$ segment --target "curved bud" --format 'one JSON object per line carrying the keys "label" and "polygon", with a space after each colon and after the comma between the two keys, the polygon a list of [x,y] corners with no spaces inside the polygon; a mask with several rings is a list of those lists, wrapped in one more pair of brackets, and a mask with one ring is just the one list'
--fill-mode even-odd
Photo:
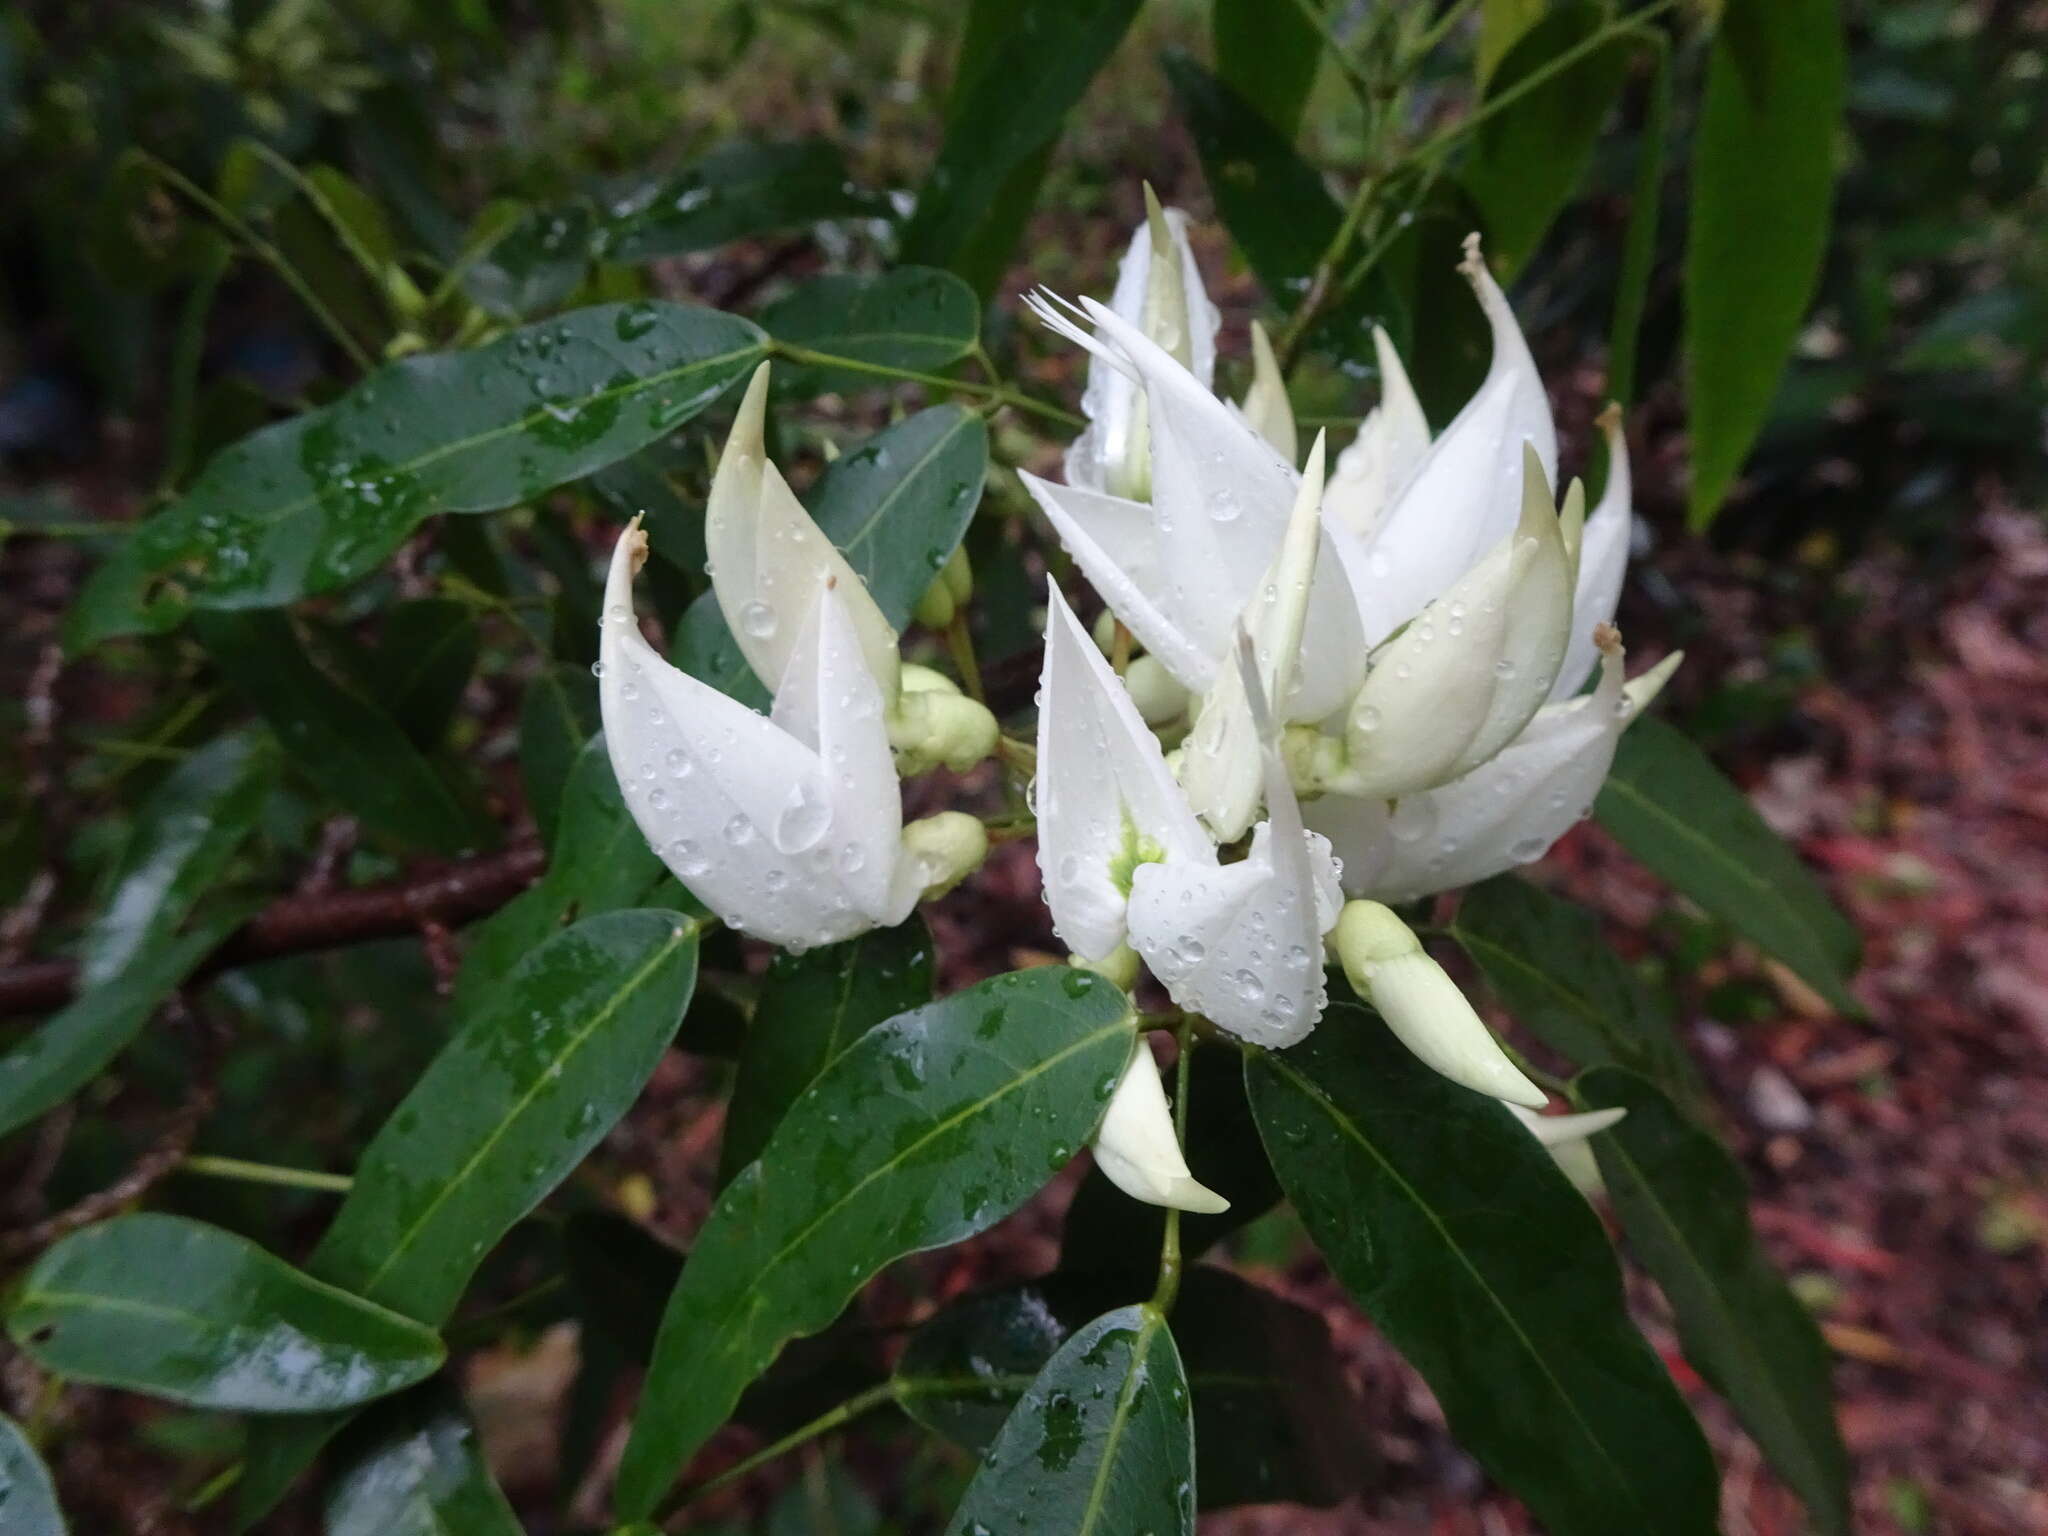
{"label": "curved bud", "polygon": [[1557,703],[1578,693],[1599,660],[1594,632],[1614,621],[1633,536],[1632,482],[1626,437],[1619,408],[1610,404],[1599,419],[1608,450],[1608,478],[1600,500],[1586,518],[1579,548],[1569,636],[1565,656],[1548,697]]}
{"label": "curved bud", "polygon": [[1362,421],[1352,443],[1337,457],[1324,508],[1345,527],[1362,538],[1370,535],[1390,504],[1426,456],[1431,440],[1426,418],[1396,349],[1382,327],[1374,326],[1373,336],[1381,378],[1381,400]]}
{"label": "curved bud", "polygon": [[948,811],[905,824],[900,837],[901,850],[890,895],[890,909],[896,913],[891,923],[902,921],[917,902],[944,895],[983,864],[988,850],[987,829],[979,819],[962,812]]}
{"label": "curved bud", "polygon": [[1068,963],[1077,968],[1092,971],[1103,976],[1122,990],[1128,992],[1136,985],[1142,963],[1135,951],[1127,944],[1120,944],[1106,955],[1093,959],[1071,954]]}
{"label": "curved bud", "polygon": [[905,687],[887,718],[887,731],[900,775],[911,776],[942,766],[961,773],[994,754],[1000,737],[999,724],[986,706],[951,689]]}
{"label": "curved bud", "polygon": [[1098,1166],[1117,1187],[1141,1202],[1198,1213],[1212,1214],[1227,1210],[1230,1202],[1193,1179],[1177,1139],[1174,1123],[1153,1057],[1141,1038],[1134,1054],[1118,1084],[1092,1144]]}
{"label": "curved bud", "polygon": [[1604,1191],[1604,1183],[1587,1138],[1611,1127],[1627,1114],[1625,1107],[1553,1116],[1542,1115],[1511,1102],[1507,1109],[1533,1134],[1536,1140],[1548,1150],[1562,1173],[1582,1194],[1591,1197]]}
{"label": "curved bud", "polygon": [[912,612],[913,620],[931,630],[943,630],[950,625],[957,609],[957,602],[943,572],[932,580],[919,599]]}
{"label": "curved bud", "polygon": [[1336,925],[1334,945],[1352,987],[1372,1004],[1403,1044],[1429,1067],[1453,1081],[1488,1096],[1538,1109],[1549,1099],[1513,1064],[1449,976],[1424,950],[1413,932],[1388,908],[1376,902],[1353,901],[1345,905]]}
{"label": "curved bud", "polygon": [[825,583],[835,586],[858,635],[862,654],[886,698],[897,692],[897,634],[843,556],[812,520],[766,453],[764,433],[770,365],[764,361],[753,374],[721,456],[708,498],[705,526],[707,564],[721,611],[747,663],[773,694],[779,687],[812,595]]}
{"label": "curved bud", "polygon": [[1191,698],[1189,692],[1156,657],[1146,654],[1132,658],[1123,676],[1124,684],[1140,714],[1147,724],[1156,728],[1177,721],[1186,714]]}
{"label": "curved bud", "polygon": [[973,582],[972,568],[966,546],[963,542],[956,545],[941,572],[941,577],[944,581],[956,604],[964,604],[972,598]]}
{"label": "curved bud", "polygon": [[1262,323],[1256,319],[1250,323],[1254,371],[1252,384],[1239,407],[1251,426],[1291,464],[1298,458],[1298,431],[1284,376],[1279,366],[1269,337]]}

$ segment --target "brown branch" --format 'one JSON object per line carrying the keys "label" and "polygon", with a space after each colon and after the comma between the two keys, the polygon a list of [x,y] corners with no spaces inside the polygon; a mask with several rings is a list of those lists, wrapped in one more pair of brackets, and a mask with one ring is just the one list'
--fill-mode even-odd
{"label": "brown branch", "polygon": [[[537,842],[521,842],[499,852],[457,862],[423,874],[368,887],[293,895],[278,899],[227,938],[194,972],[195,981],[252,961],[414,933],[427,923],[453,927],[493,912],[527,887],[543,869],[547,855]],[[0,1017],[54,1011],[75,996],[76,961],[55,958],[0,969]]]}

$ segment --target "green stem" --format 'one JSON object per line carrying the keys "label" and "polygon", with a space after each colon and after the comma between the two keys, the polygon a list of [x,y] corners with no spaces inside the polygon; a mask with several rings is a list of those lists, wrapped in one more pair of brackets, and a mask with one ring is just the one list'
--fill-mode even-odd
{"label": "green stem", "polygon": [[254,152],[277,173],[294,186],[324,220],[363,276],[376,291],[395,325],[402,326],[406,320],[392,302],[389,274],[324,192],[293,163],[262,142],[252,139],[247,141]]}
{"label": "green stem", "polygon": [[1410,58],[1417,63],[1441,43],[1473,7],[1477,0],[1455,0],[1437,21],[1416,39]]}
{"label": "green stem", "polygon": [[[1163,1315],[1170,1315],[1178,1293],[1183,1266],[1180,1236],[1180,1209],[1169,1206],[1166,1212],[1157,1279],[1152,1305]],[[1174,1116],[1176,1139],[1185,1149],[1189,1111],[1190,1069],[1196,1041],[1192,1018],[1184,1013],[1175,1031],[1179,1048],[1176,1069]]]}
{"label": "green stem", "polygon": [[1381,176],[1369,171],[1356,189],[1340,225],[1317,262],[1301,305],[1294,311],[1275,346],[1276,358],[1283,372],[1290,371],[1308,333],[1328,303],[1336,277],[1336,269],[1348,251],[1381,186]]}
{"label": "green stem", "polygon": [[888,378],[979,398],[1077,428],[1086,425],[1081,417],[1003,384],[961,380],[822,352],[772,339],[768,344],[773,355],[793,363]]}
{"label": "green stem", "polygon": [[347,1176],[213,1155],[196,1154],[187,1156],[179,1166],[182,1172],[211,1177],[345,1195],[352,1189],[352,1179]]}
{"label": "green stem", "polygon": [[1369,113],[1374,109],[1373,83],[1331,26],[1327,14],[1312,0],[1293,0],[1303,17],[1320,38],[1324,48],[1334,61],[1350,87]]}
{"label": "green stem", "polygon": [[947,625],[945,637],[953,663],[968,694],[978,703],[986,705],[986,695],[975,649],[965,610],[956,606],[953,616]]}

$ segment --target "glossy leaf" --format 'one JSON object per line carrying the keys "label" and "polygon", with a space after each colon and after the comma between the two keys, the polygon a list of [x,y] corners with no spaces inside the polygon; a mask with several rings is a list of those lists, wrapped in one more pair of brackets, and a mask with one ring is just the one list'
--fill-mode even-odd
{"label": "glossy leaf", "polygon": [[1727,0],[1710,56],[1693,153],[1690,218],[1684,266],[1685,347],[1693,459],[1689,522],[1698,529],[1710,523],[1763,425],[1819,277],[1826,248],[1835,172],[1835,144],[1845,97],[1844,53],[1837,0]]}
{"label": "glossy leaf", "polygon": [[138,1212],[113,1218],[66,1237],[37,1260],[8,1312],[8,1333],[43,1368],[73,1379],[132,1390],[200,1407],[266,1413],[309,1413],[352,1406],[412,1385],[437,1369],[445,1352],[433,1329],[298,1271],[238,1235],[180,1217]]}
{"label": "glossy leaf", "polygon": [[527,686],[520,712],[519,766],[528,807],[544,841],[552,847],[556,820],[571,768],[600,722],[596,681],[586,667],[565,663],[543,668]]}
{"label": "glossy leaf", "polygon": [[643,514],[651,552],[693,579],[703,576],[706,561],[703,500],[681,496],[664,468],[666,455],[652,447],[598,471],[583,483],[622,523]]}
{"label": "glossy leaf", "polygon": [[779,952],[773,958],[744,1041],[726,1114],[720,1164],[721,1185],[758,1157],[787,1109],[827,1066],[871,1027],[931,1000],[935,957],[931,937],[921,918],[914,917],[895,929],[878,930],[797,956]]}
{"label": "glossy leaf", "polygon": [[258,731],[226,734],[190,755],[159,783],[140,806],[114,876],[112,894],[86,934],[79,975],[82,991],[105,985],[178,927],[202,895],[219,880],[241,844],[254,828],[278,775],[276,745]]}
{"label": "glossy leaf", "polygon": [[1598,819],[1634,856],[1685,896],[1782,961],[1844,1013],[1861,1011],[1846,985],[1860,962],[1860,939],[1789,846],[1766,825],[1745,797],[1682,732],[1656,718],[1637,721],[1622,738],[1612,770],[1595,805]]}
{"label": "glossy leaf", "polygon": [[469,605],[446,598],[419,598],[394,603],[385,611],[373,661],[380,683],[374,694],[417,748],[430,752],[445,738],[477,662],[481,643],[475,616]]}
{"label": "glossy leaf", "polygon": [[[1629,57],[1629,45],[1617,38],[1590,51],[1496,112],[1480,126],[1460,179],[1485,215],[1488,258],[1504,273],[1518,270],[1533,252],[1584,176],[1602,125],[1619,96]],[[1594,35],[1608,22],[1604,11],[1590,0],[1572,0],[1553,9],[1517,40],[1488,79],[1486,100],[1498,98]]]}
{"label": "glossy leaf", "polygon": [[1165,1317],[1148,1303],[1108,1312],[1076,1333],[1047,1364],[1007,1418],[948,1527],[948,1536],[1020,1536],[1026,1532],[1090,1536],[1194,1531],[1196,1511],[1193,1424],[1188,1386]]}
{"label": "glossy leaf", "polygon": [[[892,625],[904,629],[920,597],[960,541],[980,499],[988,463],[988,430],[978,414],[950,404],[928,408],[878,433],[832,462],[805,500],[813,519],[846,557]],[[677,666],[753,707],[766,709],[767,695],[748,668],[726,626],[714,593],[706,593],[687,610],[673,651]]]}
{"label": "glossy leaf", "polygon": [[1615,292],[1609,339],[1608,398],[1627,406],[1636,402],[1637,359],[1643,317],[1656,264],[1658,236],[1673,94],[1670,48],[1653,49],[1642,125],[1637,136],[1637,155]]}
{"label": "glossy leaf", "polygon": [[70,640],[81,647],[119,634],[171,628],[191,609],[276,606],[347,585],[377,567],[424,519],[437,513],[489,511],[517,504],[629,454],[695,415],[763,356],[762,334],[746,320],[693,306],[650,301],[596,306],[506,334],[473,350],[417,356],[386,364],[333,403],[261,430],[215,457],[180,498],[147,520],[95,575],[74,610]]}
{"label": "glossy leaf", "polygon": [[996,208],[995,200],[1012,174],[1056,141],[1066,114],[1121,40],[1139,6],[1139,0],[1014,0],[1010,3],[976,7],[974,46],[962,49],[962,71],[950,102],[945,138],[901,238],[904,260],[954,270]]}
{"label": "glossy leaf", "polygon": [[1246,1066],[1249,1095],[1278,1178],[1337,1278],[1429,1384],[1458,1440],[1556,1536],[1638,1536],[1642,1531],[1709,1536],[1716,1530],[1717,1476],[1703,1436],[1662,1365],[1628,1320],[1617,1266],[1596,1213],[1504,1106],[1446,1081],[1416,1060],[1371,1013],[1337,1004],[1306,1042],[1283,1053],[1249,1052]]}
{"label": "glossy leaf", "polygon": [[13,1420],[0,1414],[0,1511],[5,1513],[10,1536],[65,1536],[66,1527],[49,1473],[22,1430]]}
{"label": "glossy leaf", "polygon": [[521,1536],[523,1528],[496,1484],[483,1456],[477,1429],[450,1391],[430,1385],[367,1413],[345,1446],[324,1503],[324,1536]]}
{"label": "glossy leaf", "polygon": [[1738,1163],[1715,1138],[1692,1123],[1651,1082],[1621,1068],[1603,1067],[1579,1075],[1571,1089],[1580,1109],[1626,1108],[1625,1119],[1591,1142],[1612,1202],[1634,1250],[1670,1301],[1686,1357],[1730,1403],[1773,1465],[1805,1501],[1820,1531],[1845,1536],[1851,1526],[1848,1463],[1834,1415],[1827,1348],[1810,1314],[1762,1254],[1749,1221],[1749,1191]]}
{"label": "glossy leaf", "polygon": [[1471,889],[1463,897],[1450,930],[1515,1019],[1577,1066],[1627,1065],[1684,1095],[1695,1093],[1694,1074],[1678,1040],[1669,998],[1649,987],[1609,948],[1593,913],[1514,876],[1499,876]]}
{"label": "glossy leaf", "polygon": [[238,908],[210,915],[184,934],[158,938],[132,957],[121,973],[92,988],[0,1055],[0,1136],[30,1122],[86,1085],[136,1037],[162,1002],[241,921],[247,912]]}
{"label": "glossy leaf", "polygon": [[828,142],[813,139],[776,143],[732,142],[718,147],[679,173],[659,178],[615,181],[602,198],[598,252],[613,261],[636,262],[711,248],[740,238],[825,219],[885,214],[885,202],[852,186],[842,152]]}
{"label": "glossy leaf", "polygon": [[825,1328],[865,1280],[898,1257],[981,1232],[1032,1196],[1093,1132],[1131,1048],[1135,1019],[1118,989],[1088,973],[1050,966],[1003,976],[876,1026],[846,1051],[798,1098],[760,1156],[727,1187],[702,1230],[666,1314],[619,1476],[615,1507],[625,1519],[645,1518],[683,1465],[730,1413],[743,1388],[770,1364],[787,1340]]}
{"label": "glossy leaf", "polygon": [[421,754],[383,705],[320,669],[308,654],[290,618],[280,610],[196,614],[193,630],[228,683],[265,717],[298,771],[372,828],[409,845],[451,854],[487,841],[493,830],[474,805],[456,793],[445,773]]}
{"label": "glossy leaf", "polygon": [[[1293,0],[1279,7],[1266,0],[1211,0],[1211,34],[1218,75],[1241,99],[1258,109],[1282,137],[1293,138],[1315,81],[1324,46],[1323,35]],[[1334,8],[1330,0],[1313,0],[1314,9],[1327,18]]]}
{"label": "glossy leaf", "polygon": [[[760,312],[759,323],[777,341],[889,368],[935,373],[970,353],[979,337],[979,304],[973,289],[951,272],[920,267],[902,267],[874,275],[829,274],[811,279]],[[851,390],[888,383],[861,371],[785,362],[777,366],[776,385],[787,393],[810,394]]]}

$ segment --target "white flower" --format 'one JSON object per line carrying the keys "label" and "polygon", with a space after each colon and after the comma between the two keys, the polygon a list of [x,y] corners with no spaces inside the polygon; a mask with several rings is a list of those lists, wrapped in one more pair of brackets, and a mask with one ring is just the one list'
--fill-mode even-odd
{"label": "white flower", "polygon": [[1375,325],[1373,335],[1380,373],[1381,399],[1362,422],[1351,444],[1338,456],[1325,499],[1325,508],[1345,527],[1363,539],[1372,533],[1395,492],[1405,485],[1428,451],[1431,439],[1425,415],[1398,354],[1385,330]]}
{"label": "white flower", "polygon": [[1098,1168],[1118,1187],[1139,1201],[1201,1213],[1215,1213],[1228,1209],[1229,1202],[1194,1179],[1186,1163],[1154,1059],[1141,1037],[1092,1143]]}
{"label": "white flower", "polygon": [[1596,1158],[1586,1141],[1593,1135],[1612,1127],[1627,1115],[1627,1109],[1619,1107],[1553,1116],[1543,1115],[1515,1103],[1507,1103],[1506,1107],[1549,1152],[1560,1170],[1581,1193],[1590,1196],[1600,1193],[1604,1187]]}
{"label": "white flower", "polygon": [[[1069,949],[1090,960],[1104,960],[1127,941],[1180,1005],[1247,1039],[1277,1048],[1308,1034],[1324,1007],[1320,938],[1336,920],[1338,873],[1324,841],[1303,829],[1292,789],[1270,740],[1264,755],[1269,819],[1255,828],[1247,857],[1225,865],[1175,782],[1156,739],[1056,589],[1050,595],[1045,663],[1041,681],[1036,802],[1041,871],[1056,930]],[[1256,717],[1264,713],[1263,691],[1254,676],[1246,688]]]}
{"label": "white flower", "polygon": [[1284,377],[1269,337],[1262,323],[1254,318],[1250,328],[1254,369],[1253,382],[1239,408],[1246,420],[1287,462],[1294,462],[1298,455],[1298,431]]}

